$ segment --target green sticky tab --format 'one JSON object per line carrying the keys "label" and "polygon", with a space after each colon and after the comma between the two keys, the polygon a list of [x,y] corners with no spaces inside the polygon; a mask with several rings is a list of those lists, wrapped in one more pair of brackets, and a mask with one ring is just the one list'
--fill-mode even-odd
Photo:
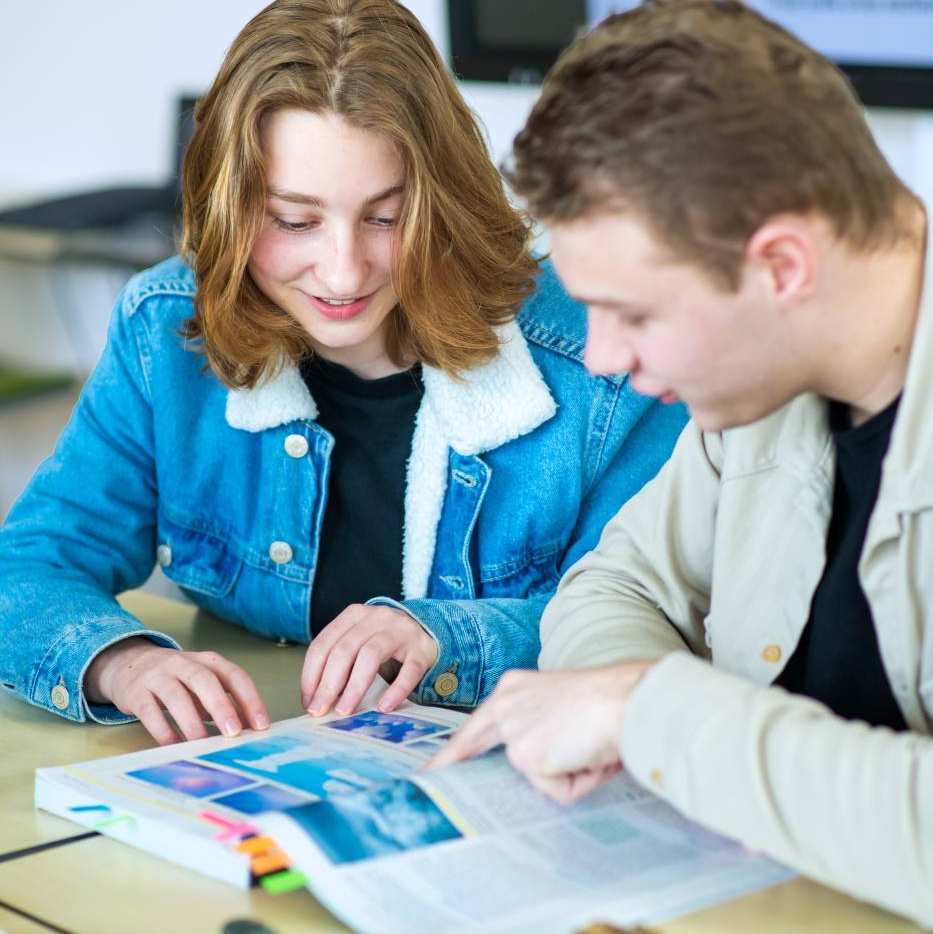
{"label": "green sticky tab", "polygon": [[275,895],[289,892],[306,887],[308,880],[304,874],[296,870],[289,869],[265,876],[260,879],[260,885],[267,891]]}
{"label": "green sticky tab", "polygon": [[135,819],[129,815],[119,815],[96,823],[92,826],[94,830],[100,830],[107,827],[122,823],[127,823],[132,826],[135,825]]}

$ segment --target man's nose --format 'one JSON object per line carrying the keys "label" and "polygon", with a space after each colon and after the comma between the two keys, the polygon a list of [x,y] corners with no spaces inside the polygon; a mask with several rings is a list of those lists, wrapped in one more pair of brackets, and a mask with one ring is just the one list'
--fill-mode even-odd
{"label": "man's nose", "polygon": [[584,362],[588,371],[594,375],[613,375],[634,371],[636,363],[636,356],[629,342],[612,328],[608,327],[605,314],[589,310],[588,315],[587,334],[584,355]]}

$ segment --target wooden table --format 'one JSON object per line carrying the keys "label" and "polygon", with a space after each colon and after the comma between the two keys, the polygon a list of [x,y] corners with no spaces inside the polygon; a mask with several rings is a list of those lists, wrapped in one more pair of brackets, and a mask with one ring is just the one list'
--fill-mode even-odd
{"label": "wooden table", "polygon": [[[260,889],[243,891],[199,875],[100,835],[86,836],[78,826],[35,809],[32,804],[34,769],[43,766],[57,766],[149,748],[153,742],[138,724],[124,726],[76,725],[4,694],[0,699],[0,931],[26,934],[54,930],[77,934],[221,932],[233,920],[250,919],[278,934],[347,931],[305,890],[275,897]],[[753,931],[757,934],[845,932],[849,934],[887,934],[920,930],[901,919],[801,878],[770,889],[657,927],[662,934],[716,934]],[[263,694],[273,721],[300,714],[297,684],[304,650],[301,646],[282,647],[197,613],[195,608],[134,591],[120,601],[150,627],[174,635],[187,649],[217,649],[249,670]]]}

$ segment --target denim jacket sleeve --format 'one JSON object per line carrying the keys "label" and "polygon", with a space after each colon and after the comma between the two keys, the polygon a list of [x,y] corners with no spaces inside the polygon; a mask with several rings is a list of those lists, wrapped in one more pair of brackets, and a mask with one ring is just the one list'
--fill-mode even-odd
{"label": "denim jacket sleeve", "polygon": [[[612,419],[605,433],[594,436],[593,444],[599,446],[587,460],[592,475],[576,526],[564,552],[551,591],[523,598],[500,598],[465,600],[445,599],[410,599],[397,602],[386,598],[375,598],[370,604],[392,605],[410,612],[438,642],[438,659],[410,697],[420,703],[473,707],[489,695],[504,672],[512,668],[536,668],[540,646],[539,625],[543,610],[553,595],[560,577],[579,559],[596,546],[605,523],[665,464],[688,417],[684,406],[645,401],[641,418],[622,427],[622,419]],[[456,676],[456,689],[442,696],[436,689],[437,678],[448,672]],[[626,380],[618,385],[618,394],[633,394]]]}
{"label": "denim jacket sleeve", "polygon": [[126,722],[133,720],[110,705],[88,705],[83,697],[83,678],[88,665],[101,650],[125,637],[143,635],[164,646],[180,648],[170,636],[147,630],[116,602],[112,595],[143,584],[154,565],[157,490],[153,456],[151,401],[147,376],[148,355],[144,321],[134,316],[124,293],[116,305],[105,349],[52,455],[41,465],[0,531],[0,682],[28,702],[75,721]]}

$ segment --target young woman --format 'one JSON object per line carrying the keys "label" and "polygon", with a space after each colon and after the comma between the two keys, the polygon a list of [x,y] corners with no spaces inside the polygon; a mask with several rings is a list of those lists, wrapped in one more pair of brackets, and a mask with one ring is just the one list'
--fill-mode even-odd
{"label": "young woman", "polygon": [[393,682],[380,701],[386,711],[406,699],[470,707],[487,695],[504,669],[536,665],[539,616],[564,570],[595,544],[603,524],[667,459],[685,413],[636,395],[626,380],[590,378],[582,363],[584,312],[563,293],[550,268],[530,256],[528,227],[509,204],[474,119],[416,18],[394,0],[276,0],[244,27],[196,112],[197,126],[184,167],[184,254],[132,279],[117,302],[107,346],[52,457],[41,466],[0,533],[0,673],[3,683],[26,700],[76,721],[121,722],[136,716],[159,743],[185,738],[203,737],[205,712],[228,735],[269,724],[266,709],[248,673],[216,653],[186,652],[167,635],[145,629],[112,596],[144,582],[155,561],[194,601],[216,615],[269,638],[310,644],[297,688],[309,712],[352,711],[380,670]]}

